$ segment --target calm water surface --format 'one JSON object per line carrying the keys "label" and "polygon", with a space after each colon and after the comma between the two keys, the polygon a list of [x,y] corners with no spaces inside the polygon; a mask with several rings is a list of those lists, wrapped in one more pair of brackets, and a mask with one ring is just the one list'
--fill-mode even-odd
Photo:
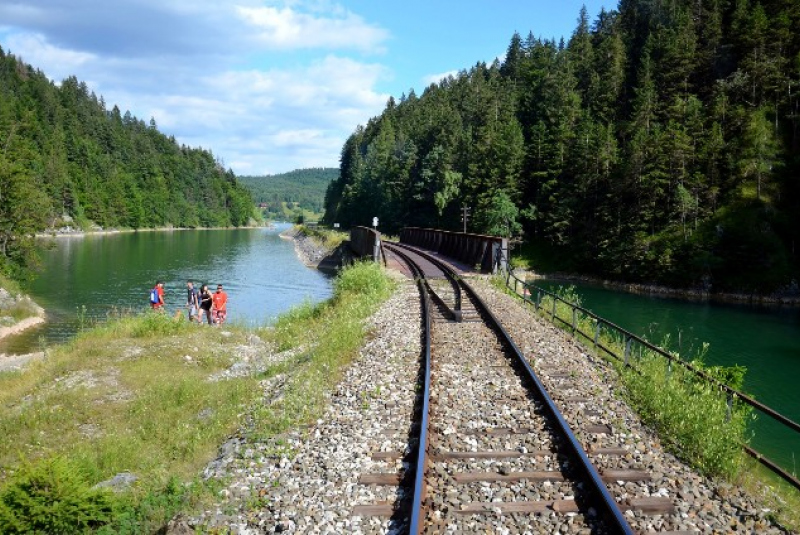
{"label": "calm water surface", "polygon": [[51,240],[52,248],[42,250],[43,270],[30,289],[32,297],[48,311],[48,322],[41,327],[2,341],[0,353],[17,353],[35,350],[43,344],[64,341],[74,334],[79,326],[78,311],[85,307],[87,319],[102,321],[114,310],[142,311],[148,308],[148,293],[158,279],[165,281],[167,311],[172,314],[178,309],[185,311],[187,278],[207,284],[213,289],[221,282],[229,296],[228,321],[253,325],[267,324],[278,315],[306,300],[318,302],[331,296],[331,280],[319,271],[305,267],[295,255],[293,243],[277,235],[289,225],[283,224],[274,228],[219,230],[169,231],[62,237]]}
{"label": "calm water surface", "polygon": [[[670,347],[690,359],[697,355],[704,343],[710,344],[704,362],[710,365],[741,365],[747,368],[744,390],[759,400],[795,421],[800,423],[800,308],[761,307],[685,301],[659,297],[637,295],[585,284],[575,284],[584,306],[604,318],[659,345],[668,337]],[[756,448],[781,462],[783,466],[800,473],[800,437],[795,433],[784,433],[780,427],[771,423],[767,417],[762,417],[754,426]],[[545,280],[536,284],[549,290],[574,284],[570,282]]]}

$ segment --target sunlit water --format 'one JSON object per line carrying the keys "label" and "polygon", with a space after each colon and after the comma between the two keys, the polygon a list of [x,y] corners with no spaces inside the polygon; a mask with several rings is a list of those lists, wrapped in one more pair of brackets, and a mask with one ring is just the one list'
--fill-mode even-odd
{"label": "sunlit water", "polygon": [[269,323],[282,313],[307,300],[315,303],[331,296],[331,279],[319,271],[304,266],[298,259],[291,241],[280,238],[278,234],[288,226],[284,224],[275,228],[144,232],[57,238],[48,241],[52,246],[42,250],[43,269],[30,288],[32,297],[47,310],[47,321],[43,326],[2,341],[0,353],[25,353],[45,345],[63,341],[74,335],[80,325],[103,321],[117,311],[142,311],[148,308],[148,293],[158,279],[165,282],[167,312],[173,315],[177,309],[186,313],[186,279],[208,284],[213,291],[220,282],[228,294],[228,321],[256,326]]}
{"label": "sunlit water", "polygon": [[[696,302],[659,297],[637,295],[586,284],[574,284],[584,306],[604,318],[659,345],[668,338],[671,350],[679,350],[684,358],[693,359],[701,350],[704,343],[710,344],[703,362],[710,365],[741,365],[747,368],[744,390],[762,402],[795,421],[800,421],[800,309]],[[766,417],[761,417],[753,428],[756,433],[754,443],[758,449],[779,461],[783,466],[800,473],[800,434],[786,432]],[[574,283],[559,281],[537,281],[537,285],[550,290]]]}

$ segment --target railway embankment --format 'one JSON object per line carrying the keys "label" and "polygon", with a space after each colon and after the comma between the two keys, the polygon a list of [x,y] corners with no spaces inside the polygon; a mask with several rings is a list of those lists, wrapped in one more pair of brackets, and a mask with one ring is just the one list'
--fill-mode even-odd
{"label": "railway embankment", "polygon": [[[399,481],[406,469],[420,350],[420,315],[417,288],[404,280],[395,293],[368,321],[370,336],[328,399],[324,413],[311,426],[292,429],[267,441],[242,439],[227,443],[218,459],[206,468],[203,475],[224,485],[215,504],[201,513],[173,524],[173,529],[230,529],[235,532],[330,533],[398,533],[405,529],[403,512],[391,517],[373,516],[370,505],[401,503],[405,490],[397,485],[369,484],[360,476],[379,473]],[[623,461],[646,469],[650,477],[645,481],[617,482],[627,495],[669,498],[676,510],[667,516],[626,513],[642,532],[731,533],[786,533],[760,499],[731,484],[703,477],[664,449],[657,435],[647,428],[620,396],[613,368],[592,356],[571,338],[486,282],[475,282],[480,295],[487,301],[551,390],[557,392],[564,375],[551,372],[569,370],[572,398],[592,399],[596,408],[589,419],[576,403],[564,402],[562,409],[570,425],[577,429],[602,422],[609,430],[594,437],[597,447],[613,444],[624,449]],[[441,528],[491,533],[538,533],[542,532],[589,533],[590,529],[573,514],[502,514],[499,508],[476,515],[452,515],[460,519]],[[457,508],[459,503],[503,501],[510,497],[489,483],[465,485],[458,493],[436,498],[439,509]],[[472,375],[451,379],[446,396],[451,402],[450,410],[458,410],[458,400],[478,400],[468,403],[473,418],[485,376],[477,366]],[[471,422],[454,419],[451,429],[440,434],[439,449],[474,451],[476,436],[458,433]],[[485,345],[467,337],[459,341],[449,358],[462,363],[485,356],[478,354]],[[540,489],[520,481],[515,490],[516,499],[542,499]],[[575,494],[568,487],[552,485],[547,492],[550,499],[569,500]],[[483,461],[485,471],[499,467],[497,461]],[[600,455],[599,464],[619,462],[619,452],[613,461]],[[490,407],[483,418],[492,421],[496,407]],[[491,388],[507,388],[502,382],[492,381]],[[533,462],[552,463],[554,459],[537,459]],[[437,477],[451,477],[446,468]],[[537,450],[532,442],[522,447]]]}
{"label": "railway embankment", "polygon": [[345,233],[314,229],[304,226],[294,226],[281,233],[280,237],[293,241],[297,256],[306,266],[330,272],[334,272],[350,260],[350,253],[344,242]]}
{"label": "railway embankment", "polygon": [[[394,503],[405,493],[402,487],[365,483],[363,474],[402,474],[406,469],[420,355],[420,312],[417,288],[403,277],[386,301],[388,288],[374,266],[352,271],[336,283],[334,298],[328,303],[301,306],[279,319],[271,329],[203,329],[154,315],[123,319],[82,335],[24,373],[0,375],[0,427],[17,438],[0,449],[0,499],[25,487],[26,477],[42,477],[41,469],[17,466],[19,448],[52,477],[50,456],[69,461],[69,483],[96,503],[116,503],[100,521],[113,530],[134,525],[149,531],[259,533],[389,533],[402,528],[403,515],[392,518],[371,515],[364,505]],[[623,483],[629,493],[669,498],[676,508],[675,515],[635,517],[645,531],[682,531],[706,533],[785,533],[761,500],[735,486],[702,477],[669,453],[617,394],[613,369],[592,357],[573,340],[488,283],[476,285],[538,371],[568,368],[577,391],[601,401],[594,417],[610,425],[606,439],[623,444],[625,459],[648,469],[649,481]],[[537,515],[506,515],[489,510],[478,518],[464,516],[459,528],[504,533],[540,533]],[[575,515],[547,513],[547,526],[561,533],[589,533]],[[490,485],[479,484],[444,499],[489,501],[505,498]],[[486,377],[477,374],[454,382],[449,396],[455,401],[481,395],[476,386]],[[123,474],[133,483],[110,496],[91,487]],[[452,358],[462,361],[481,345],[466,340]],[[577,429],[585,422],[586,413],[565,407],[564,412]],[[446,433],[447,449],[470,445],[457,433]],[[32,498],[40,515],[52,501],[52,496],[37,495]],[[553,498],[570,500],[569,491],[551,487]],[[537,490],[523,482],[517,486],[533,500]],[[6,515],[20,515],[0,504],[0,529]]]}

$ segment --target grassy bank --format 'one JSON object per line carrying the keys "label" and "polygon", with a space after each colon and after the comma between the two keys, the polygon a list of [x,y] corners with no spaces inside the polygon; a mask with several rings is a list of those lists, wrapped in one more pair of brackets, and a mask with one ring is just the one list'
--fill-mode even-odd
{"label": "grassy bank", "polygon": [[[649,350],[630,350],[630,368],[596,347],[595,340],[576,333],[577,339],[591,351],[611,364],[617,373],[619,391],[634,409],[645,424],[657,432],[665,448],[706,476],[743,486],[753,495],[761,498],[781,524],[795,530],[800,529],[800,492],[765,470],[744,452],[741,445],[749,442],[748,424],[754,417],[752,409],[743,403],[734,401],[729,412],[727,397],[723,392],[679,365],[670,366],[666,359]],[[741,389],[745,370],[739,367],[705,367],[702,362],[702,355],[697,355],[691,363],[734,389]],[[598,342],[619,356],[625,353],[625,339],[602,329]],[[555,314],[567,322],[553,321],[554,325],[572,333],[572,308],[556,299]],[[576,331],[595,333],[595,320],[578,312],[575,316]],[[553,297],[543,296],[538,314],[552,321]],[[580,306],[580,298],[571,287],[558,292],[560,297]],[[506,286],[504,278],[497,277],[492,280],[496,287],[515,296],[521,296]]]}
{"label": "grassy bank", "polygon": [[[162,527],[177,511],[194,508],[215,490],[208,483],[192,482],[205,464],[215,457],[219,445],[238,429],[264,438],[313,419],[323,409],[325,393],[334,385],[344,367],[355,355],[365,335],[363,322],[391,292],[390,283],[375,265],[359,264],[343,271],[335,283],[334,297],[326,303],[298,307],[280,319],[274,328],[251,331],[237,327],[214,329],[154,314],[123,318],[80,335],[67,345],[48,350],[46,358],[21,372],[0,374],[0,434],[11,439],[0,442],[0,533],[59,532],[150,533]],[[263,393],[260,382],[281,372],[287,376],[283,399],[268,410],[259,407]],[[117,494],[91,487],[120,473],[131,473],[138,479],[131,487]],[[231,374],[235,364],[265,362],[255,373]],[[270,364],[270,355],[293,348],[292,356]]]}
{"label": "grassy bank", "polygon": [[301,232],[313,240],[323,248],[327,250],[333,250],[337,247],[344,241],[350,238],[349,237],[348,233],[325,228],[323,227],[314,227],[302,225],[299,228]]}

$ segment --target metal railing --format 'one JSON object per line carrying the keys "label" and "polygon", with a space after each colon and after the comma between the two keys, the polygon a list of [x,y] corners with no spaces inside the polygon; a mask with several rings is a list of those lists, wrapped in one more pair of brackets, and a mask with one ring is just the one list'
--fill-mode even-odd
{"label": "metal railing", "polygon": [[485,273],[495,273],[499,269],[505,269],[505,265],[497,265],[507,257],[508,239],[496,236],[481,235],[447,231],[437,229],[406,227],[400,231],[400,243],[417,246],[430,251],[434,251],[471,267],[478,266]]}
{"label": "metal railing", "polygon": [[376,262],[384,261],[382,247],[381,233],[371,228],[365,227],[357,226],[350,229],[350,247],[353,252],[361,257],[371,257]]}
{"label": "metal railing", "polygon": [[[596,352],[602,351],[611,357],[621,361],[625,367],[636,368],[631,362],[631,357],[635,352],[634,344],[638,346],[640,353],[643,349],[666,359],[671,369],[673,364],[684,368],[725,393],[727,397],[729,415],[735,401],[741,402],[751,407],[759,413],[767,416],[788,430],[793,431],[800,437],[800,424],[761,403],[744,393],[732,388],[693,365],[621,327],[574,303],[568,301],[557,294],[519,279],[510,269],[505,271],[506,286],[525,301],[533,305],[537,312],[541,311],[552,318],[553,323],[561,324],[570,329],[574,336],[580,335],[592,343]],[[763,454],[747,445],[742,445],[745,451],[773,472],[800,491],[800,479]],[[601,343],[601,333],[608,332],[622,341],[622,351],[619,355],[616,350]],[[566,319],[557,315],[557,306],[559,302],[567,306],[572,313]],[[588,319],[594,323],[594,332],[584,332],[580,326],[580,319]],[[542,307],[543,296],[552,298],[552,306],[547,310]],[[522,293],[518,290],[522,286]]]}

